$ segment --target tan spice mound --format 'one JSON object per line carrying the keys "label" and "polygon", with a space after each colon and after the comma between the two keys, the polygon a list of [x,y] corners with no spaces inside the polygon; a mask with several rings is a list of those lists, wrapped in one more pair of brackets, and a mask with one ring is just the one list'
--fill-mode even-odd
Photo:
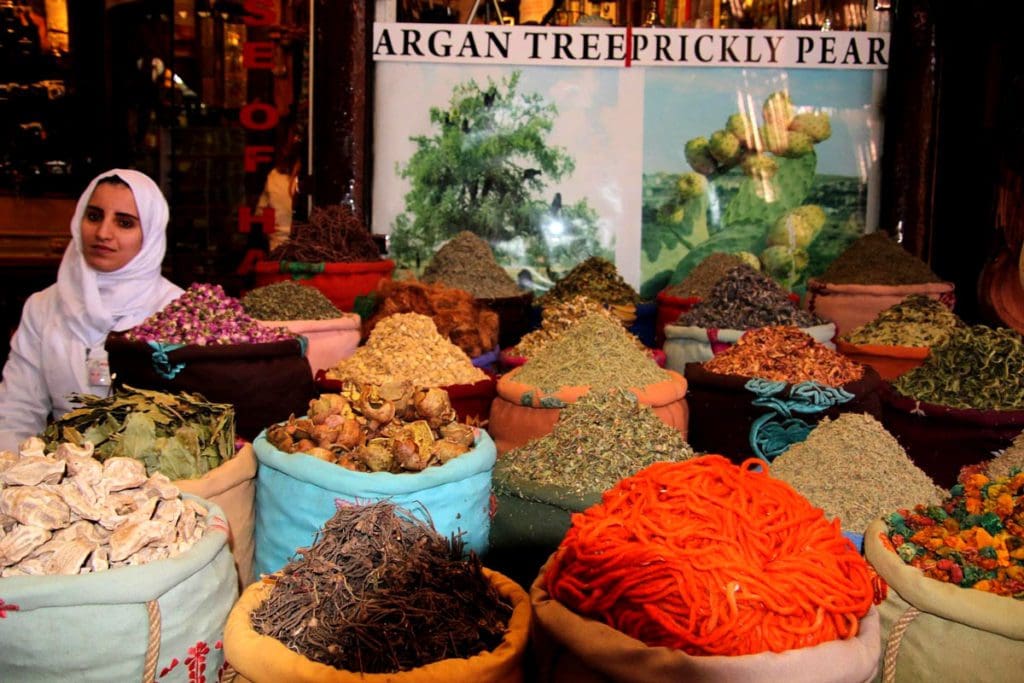
{"label": "tan spice mound", "polygon": [[668,374],[659,367],[651,357],[637,347],[631,334],[618,323],[601,314],[590,314],[581,320],[571,331],[545,346],[518,371],[517,380],[552,393],[565,386],[590,386],[593,391],[644,386],[669,379]]}
{"label": "tan spice mound", "polygon": [[991,479],[1009,477],[1013,470],[1017,470],[1024,471],[1024,431],[1014,439],[1013,444],[987,463],[985,470],[987,475]]}
{"label": "tan spice mound", "polygon": [[398,313],[385,318],[378,322],[364,345],[358,348],[354,354],[327,371],[327,377],[332,380],[349,381],[379,385],[406,380],[417,386],[434,387],[474,383],[486,378],[486,374],[478,368],[474,367],[468,355],[440,334],[431,318],[417,313]]}
{"label": "tan spice mound", "polygon": [[795,444],[773,461],[770,467],[772,476],[786,481],[815,505],[822,508],[829,518],[838,517],[845,530],[861,534],[871,521],[896,509],[913,507],[918,504],[938,504],[947,494],[912,462],[895,438],[874,418],[866,414],[845,413],[833,420],[824,418],[802,443]]}
{"label": "tan spice mound", "polygon": [[[516,346],[510,350],[513,355],[529,359],[534,356],[549,343],[559,338],[591,313],[602,315],[622,326],[620,319],[599,302],[582,295],[545,307],[542,311],[541,327],[524,335]],[[634,336],[638,348],[644,349],[643,344]]]}
{"label": "tan spice mound", "polygon": [[735,345],[703,363],[703,367],[710,372],[759,378],[790,383],[813,381],[829,386],[837,387],[862,378],[864,374],[864,366],[822,345],[809,335],[795,327],[778,326],[757,329],[746,332]]}

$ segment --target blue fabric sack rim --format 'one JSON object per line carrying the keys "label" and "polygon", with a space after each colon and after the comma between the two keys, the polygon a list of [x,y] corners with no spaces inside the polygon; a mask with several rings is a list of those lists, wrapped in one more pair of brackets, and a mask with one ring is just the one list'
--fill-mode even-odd
{"label": "blue fabric sack rim", "polygon": [[[181,498],[194,500],[207,508],[207,530],[199,541],[181,555],[138,566],[122,567],[81,575],[25,576],[9,577],[0,581],[0,595],[8,605],[17,605],[20,612],[46,608],[145,603],[157,599],[213,562],[228,542],[228,526],[225,515],[219,506],[200,497],[184,493]],[[8,617],[17,619],[17,611]]]}
{"label": "blue fabric sack rim", "polygon": [[442,465],[429,467],[422,471],[396,474],[385,472],[356,472],[307,454],[298,453],[290,454],[280,451],[266,440],[266,429],[259,434],[252,444],[260,466],[267,466],[287,474],[296,479],[323,489],[335,491],[360,490],[366,495],[378,494],[382,496],[408,494],[466,479],[473,476],[493,469],[497,456],[495,444],[485,430],[479,429],[474,448]]}

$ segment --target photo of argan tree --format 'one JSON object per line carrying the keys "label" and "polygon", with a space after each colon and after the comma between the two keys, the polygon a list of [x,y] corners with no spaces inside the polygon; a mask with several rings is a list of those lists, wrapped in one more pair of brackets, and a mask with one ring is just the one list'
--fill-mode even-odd
{"label": "photo of argan tree", "polygon": [[597,215],[584,197],[573,202],[563,201],[560,183],[577,169],[571,153],[550,138],[559,107],[536,92],[521,92],[521,71],[515,71],[497,81],[488,78],[482,83],[473,78],[455,85],[446,104],[428,107],[429,133],[410,136],[417,149],[406,161],[397,163],[396,173],[411,186],[404,198],[404,211],[395,217],[390,234],[390,254],[400,267],[420,272],[440,245],[463,230],[473,232],[491,244],[499,263],[515,274],[530,273],[525,278],[527,285],[543,289],[587,256],[612,257],[612,245],[601,243]]}

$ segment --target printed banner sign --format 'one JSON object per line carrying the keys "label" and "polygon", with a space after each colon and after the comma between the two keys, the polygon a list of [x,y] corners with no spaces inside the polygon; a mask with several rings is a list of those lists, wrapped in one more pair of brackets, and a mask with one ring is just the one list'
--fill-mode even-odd
{"label": "printed banner sign", "polygon": [[679,279],[711,251],[746,252],[785,285],[797,291],[858,235],[876,229],[882,106],[890,37],[883,33],[407,24],[378,24],[374,26],[375,91],[372,229],[389,237],[392,258],[402,267],[420,271],[443,242],[465,229],[489,240],[500,263],[524,285],[542,291],[588,255],[606,256],[647,299]]}
{"label": "printed banner sign", "polygon": [[859,32],[711,30],[614,27],[551,27],[444,24],[376,24],[374,28],[373,58],[377,61],[423,61],[469,64],[499,63],[511,65],[639,66],[650,67],[660,66],[782,68],[885,69],[888,64],[888,34]]}

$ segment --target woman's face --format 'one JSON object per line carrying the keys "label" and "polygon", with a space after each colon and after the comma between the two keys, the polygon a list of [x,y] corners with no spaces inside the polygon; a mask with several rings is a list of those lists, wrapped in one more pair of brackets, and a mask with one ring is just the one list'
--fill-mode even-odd
{"label": "woman's face", "polygon": [[126,184],[100,183],[95,188],[84,213],[81,225],[82,247],[84,259],[89,266],[100,272],[112,272],[120,269],[128,263],[140,252],[143,241],[143,234],[136,204],[132,190]]}

